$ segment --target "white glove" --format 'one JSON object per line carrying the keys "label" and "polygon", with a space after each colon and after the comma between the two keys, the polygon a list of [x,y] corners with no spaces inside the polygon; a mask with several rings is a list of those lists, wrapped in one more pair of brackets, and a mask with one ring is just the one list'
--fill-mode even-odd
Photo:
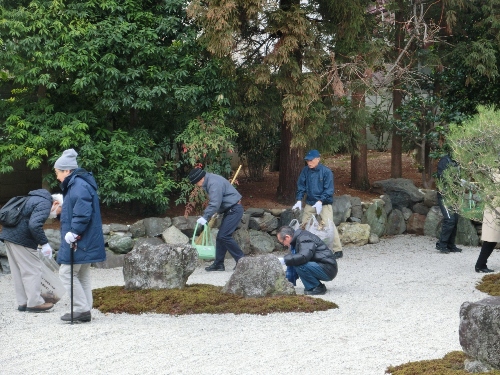
{"label": "white glove", "polygon": [[298,209],[300,211],[302,208],[302,203],[301,201],[297,201],[295,205],[292,208],[292,210]]}
{"label": "white glove", "polygon": [[316,210],[316,212],[318,215],[321,214],[322,208],[322,202],[320,201],[316,202],[312,207],[314,207]]}
{"label": "white glove", "polygon": [[53,251],[49,243],[42,245],[41,252],[45,257],[51,257],[53,253]]}
{"label": "white glove", "polygon": [[197,219],[197,223],[203,226],[207,223],[207,220],[202,217],[201,217]]}
{"label": "white glove", "polygon": [[70,232],[67,232],[65,236],[65,241],[69,244],[76,242],[77,240],[78,235],[74,233]]}
{"label": "white glove", "polygon": [[285,265],[284,258],[280,257],[277,259],[280,261],[281,265]]}

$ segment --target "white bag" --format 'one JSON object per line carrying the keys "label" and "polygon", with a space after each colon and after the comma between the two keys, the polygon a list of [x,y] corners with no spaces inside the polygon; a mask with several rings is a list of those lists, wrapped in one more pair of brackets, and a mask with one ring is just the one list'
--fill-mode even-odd
{"label": "white bag", "polygon": [[305,229],[310,232],[316,235],[326,244],[329,249],[333,249],[334,239],[334,235],[335,231],[333,221],[329,219],[326,225],[322,220],[320,224],[314,215],[312,215],[306,225]]}
{"label": "white bag", "polygon": [[300,225],[297,219],[293,219],[289,224],[288,227],[289,225],[292,229],[296,230],[300,228]]}
{"label": "white bag", "polygon": [[42,268],[41,291],[41,295],[45,302],[57,303],[64,295],[66,291],[63,284],[58,275],[53,271],[42,261]]}

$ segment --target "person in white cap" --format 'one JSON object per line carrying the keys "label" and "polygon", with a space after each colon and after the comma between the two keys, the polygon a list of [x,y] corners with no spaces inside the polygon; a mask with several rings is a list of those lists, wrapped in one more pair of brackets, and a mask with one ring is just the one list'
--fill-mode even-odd
{"label": "person in white cap", "polygon": [[334,179],[333,172],[327,167],[320,163],[320,154],[318,150],[310,150],[303,159],[308,163],[301,171],[297,184],[296,204],[291,208],[301,210],[302,208],[302,200],[306,195],[306,203],[303,210],[302,221],[302,228],[308,223],[312,215],[316,214],[320,216],[323,223],[327,224],[330,220],[334,228],[333,249],[334,255],[337,259],[343,257],[342,247],[337,229],[333,221],[333,211],[332,207],[334,190]]}
{"label": "person in white cap", "polygon": [[[90,273],[90,264],[101,262],[106,259],[105,248],[99,202],[97,191],[98,186],[92,174],[84,169],[79,167],[77,161],[77,153],[73,148],[64,151],[61,157],[57,159],[54,166],[57,179],[61,182],[61,188],[64,199],[61,215],[61,246],[57,255],[57,262],[61,264],[59,275],[69,294],[71,293],[71,252],[73,252],[73,297],[74,305],[73,320],[83,322],[90,322],[93,302]],[[71,321],[71,312],[60,317],[64,321]]]}

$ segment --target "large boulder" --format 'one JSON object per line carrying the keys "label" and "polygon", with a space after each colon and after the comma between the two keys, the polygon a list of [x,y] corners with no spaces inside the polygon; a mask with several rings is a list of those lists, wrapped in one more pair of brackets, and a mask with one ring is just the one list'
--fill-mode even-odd
{"label": "large boulder", "polygon": [[172,225],[172,221],[169,217],[163,218],[152,217],[143,219],[143,223],[145,230],[146,237],[157,237],[161,235],[168,227]]}
{"label": "large boulder", "polygon": [[439,237],[441,224],[442,222],[443,216],[439,207],[440,206],[433,206],[429,211],[426,217],[424,225],[424,235],[436,238]]}
{"label": "large boulder", "polygon": [[292,284],[286,279],[283,267],[275,255],[262,255],[254,257],[244,257],[239,261],[235,270],[226,284],[223,288],[223,292],[239,295],[245,297],[260,297],[286,295],[295,295],[295,290]]}
{"label": "large boulder", "polygon": [[165,243],[174,244],[187,244],[190,242],[190,238],[185,235],[184,233],[174,226],[171,226],[165,230],[162,234],[162,237],[165,242]]}
{"label": "large boulder", "polygon": [[155,244],[154,242],[143,241],[125,256],[123,270],[125,284],[125,288],[134,290],[139,289],[177,289],[184,288],[188,278],[196,268],[198,261],[198,256],[196,250],[190,245]]}
{"label": "large boulder", "polygon": [[372,186],[373,191],[379,194],[385,194],[389,195],[393,208],[397,208],[400,209],[404,207],[412,207],[415,203],[422,202],[424,198],[424,194],[415,186],[412,180],[401,178],[397,178],[393,179],[389,179],[375,182]]}
{"label": "large boulder", "polygon": [[278,228],[279,223],[279,219],[275,216],[268,212],[266,212],[260,217],[250,217],[249,226],[250,229],[258,230],[264,232],[270,232]]}
{"label": "large boulder", "polygon": [[337,228],[339,233],[340,239],[343,246],[349,245],[360,246],[364,245],[369,243],[370,233],[370,227],[368,224],[350,223],[341,223]]}
{"label": "large boulder", "polygon": [[388,216],[386,230],[386,234],[389,235],[396,235],[403,234],[406,230],[406,225],[402,211],[398,209],[393,209]]}
{"label": "large boulder", "polygon": [[250,244],[250,248],[253,253],[259,254],[266,253],[270,253],[274,251],[275,245],[273,238],[267,233],[254,230],[249,230]]}
{"label": "large boulder", "polygon": [[464,352],[469,356],[486,365],[495,369],[500,369],[500,297],[489,297],[474,303],[468,302],[463,303],[460,310],[459,340]]}
{"label": "large boulder", "polygon": [[371,227],[371,232],[376,234],[379,237],[383,236],[386,232],[387,214],[384,208],[384,202],[380,199],[374,199],[372,203],[363,214],[362,223],[367,224]]}
{"label": "large boulder", "polygon": [[479,246],[479,237],[476,229],[472,222],[468,219],[464,218],[460,216],[458,221],[457,228],[456,243],[461,244],[467,246]]}
{"label": "large boulder", "polygon": [[350,198],[351,206],[351,217],[357,218],[357,219],[361,220],[363,213],[362,205],[361,200],[359,197],[352,197]]}
{"label": "large boulder", "polygon": [[245,255],[247,255],[251,253],[251,245],[249,231],[246,229],[238,229],[233,233],[233,237],[240,247],[242,251]]}
{"label": "large boulder", "polygon": [[334,197],[332,205],[333,217],[333,222],[338,226],[342,222],[346,222],[351,215],[351,208],[352,206],[351,201],[351,197],[348,195],[343,195],[338,197]]}
{"label": "large boulder", "polygon": [[125,254],[129,252],[133,249],[135,242],[134,238],[133,240],[130,235],[120,235],[116,234],[111,236],[108,240],[108,245],[109,249],[115,253],[120,254]]}
{"label": "large boulder", "polygon": [[409,218],[407,222],[407,233],[409,234],[424,235],[424,229],[426,218],[426,216],[420,214],[414,213],[409,217]]}

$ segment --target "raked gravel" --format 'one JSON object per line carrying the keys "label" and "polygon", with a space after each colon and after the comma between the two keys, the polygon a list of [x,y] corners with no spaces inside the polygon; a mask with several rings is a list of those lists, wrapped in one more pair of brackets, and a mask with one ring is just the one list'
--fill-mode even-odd
{"label": "raked gravel", "polygon": [[[63,322],[58,318],[69,310],[69,299],[66,295],[49,313],[18,313],[10,274],[0,277],[0,375],[27,374],[215,374],[307,374],[382,375],[388,366],[419,360],[440,358],[450,351],[461,350],[458,334],[460,305],[466,301],[477,301],[487,296],[474,287],[483,275],[474,272],[474,265],[479,251],[479,247],[463,247],[463,253],[440,254],[435,249],[435,240],[429,237],[403,235],[381,240],[379,244],[344,248],[344,258],[340,259],[338,277],[327,284],[327,294],[320,297],[339,304],[339,309],[313,313],[282,313],[265,316],[243,315],[193,315],[187,316],[104,314],[94,308],[92,322],[72,325]],[[207,273],[200,265],[187,282],[224,285],[232,273],[234,261],[226,259],[226,271]],[[122,268],[108,270],[92,269],[93,288],[124,284]],[[494,269],[500,269],[500,258],[495,251],[488,265]],[[300,282],[295,289],[299,295],[304,292]]]}

